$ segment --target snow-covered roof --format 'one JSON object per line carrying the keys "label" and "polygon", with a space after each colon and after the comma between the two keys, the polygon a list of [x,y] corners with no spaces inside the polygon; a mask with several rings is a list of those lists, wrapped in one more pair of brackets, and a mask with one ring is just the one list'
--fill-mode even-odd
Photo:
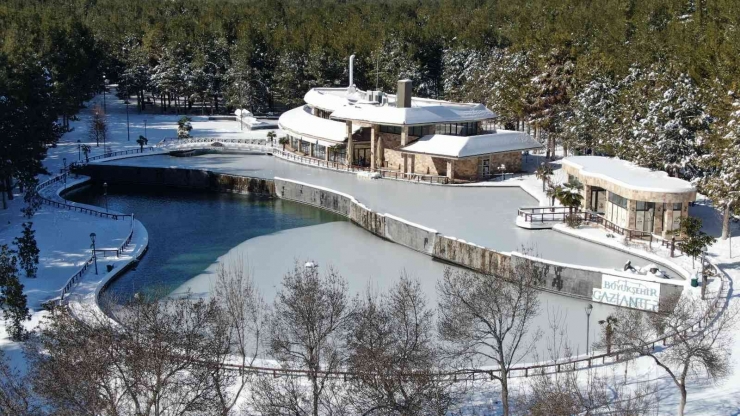
{"label": "snow-covered roof", "polygon": [[[392,105],[362,104],[358,103],[345,105],[335,110],[331,116],[336,119],[357,121],[367,123],[402,126],[407,125],[418,125],[444,123],[469,122],[478,121],[494,118],[495,114],[481,104],[461,104],[442,101],[413,98],[411,108],[398,108]],[[394,100],[389,100],[390,104]]]}
{"label": "snow-covered roof", "polygon": [[527,134],[522,132],[505,130],[499,130],[495,133],[472,136],[458,136],[437,134],[424,136],[415,142],[401,149],[402,152],[420,153],[451,158],[463,158],[486,154],[528,150],[542,147],[542,145]]}
{"label": "snow-covered roof", "polygon": [[312,88],[304,95],[304,100],[308,105],[328,111],[334,111],[342,106],[347,105],[350,101],[355,102],[363,99],[365,93],[360,90],[356,90],[352,91],[345,87],[343,88]]}
{"label": "snow-covered roof", "polygon": [[390,94],[383,94],[385,103],[379,103],[368,100],[368,92],[350,87],[348,88],[314,88],[308,91],[303,98],[308,105],[332,112],[332,118],[343,120],[350,120],[367,123],[391,125],[415,125],[478,121],[494,118],[495,114],[482,104],[462,103],[412,97],[410,108],[396,108],[396,95]]}
{"label": "snow-covered roof", "polygon": [[689,182],[678,178],[671,177],[665,172],[652,170],[638,166],[631,162],[615,158],[596,156],[573,156],[563,159],[562,163],[578,169],[583,175],[603,179],[634,190],[667,193],[680,193],[695,192],[696,188]]}
{"label": "snow-covered roof", "polygon": [[[288,111],[282,114],[277,122],[280,128],[296,136],[313,141],[317,139],[324,139],[336,142],[342,142],[346,141],[346,123],[335,121],[315,116],[311,113],[311,109],[307,106],[303,106]],[[360,126],[353,126],[353,132],[359,130]]]}

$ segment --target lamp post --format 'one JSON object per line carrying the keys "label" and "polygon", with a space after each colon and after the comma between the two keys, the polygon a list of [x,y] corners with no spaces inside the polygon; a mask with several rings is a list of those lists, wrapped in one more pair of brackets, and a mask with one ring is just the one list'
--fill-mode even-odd
{"label": "lamp post", "polygon": [[77,140],[78,148],[78,162],[82,161],[81,160],[81,144],[80,140]]}
{"label": "lamp post", "polygon": [[95,268],[95,272],[96,276],[98,274],[97,261],[95,248],[95,244],[96,234],[91,232],[90,236],[92,244],[92,254],[94,262]]}
{"label": "lamp post", "polygon": [[66,158],[63,158],[63,171],[64,189],[66,190],[67,172],[67,167]]}
{"label": "lamp post", "polygon": [[127,141],[130,141],[130,137],[129,118],[129,105],[131,104],[127,98],[124,103],[126,107],[126,111],[127,131]]}
{"label": "lamp post", "polygon": [[590,317],[593,307],[593,306],[590,302],[585,308],[586,313],[587,317],[587,321],[586,340],[586,353],[588,356],[589,352],[589,342],[590,342],[589,338],[590,334]]}
{"label": "lamp post", "polygon": [[505,164],[501,164],[498,168],[498,169],[501,173],[502,177],[502,181],[506,180],[505,179],[505,171],[506,167]]}
{"label": "lamp post", "polygon": [[147,121],[148,120],[144,119],[144,126],[145,132],[144,137],[148,137],[147,134]]}
{"label": "lamp post", "polygon": [[106,77],[104,73],[103,75],[104,89],[103,88],[104,98],[104,111],[107,111],[106,100],[106,91],[108,83],[109,82]]}
{"label": "lamp post", "polygon": [[106,213],[108,213],[108,196],[107,192],[108,186],[107,182],[104,182],[103,185],[104,195],[105,199],[105,203]]}

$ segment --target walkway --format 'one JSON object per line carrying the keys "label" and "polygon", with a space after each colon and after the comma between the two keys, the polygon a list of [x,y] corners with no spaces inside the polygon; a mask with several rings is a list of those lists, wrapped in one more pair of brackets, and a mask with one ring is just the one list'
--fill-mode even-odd
{"label": "walkway", "polygon": [[532,247],[537,255],[550,260],[596,267],[619,268],[630,256],[613,249],[593,244],[549,230],[532,231],[519,228],[515,224],[517,207],[536,205],[538,201],[517,187],[493,189],[489,187],[437,186],[409,183],[401,181],[360,179],[355,175],[310,167],[288,162],[272,156],[227,154],[211,154],[186,158],[176,158],[168,156],[151,156],[131,158],[108,162],[115,165],[165,167],[173,166],[212,170],[217,172],[264,178],[282,177],[329,188],[352,195],[378,213],[388,213],[437,230],[443,234],[459,238],[500,251],[514,251]]}

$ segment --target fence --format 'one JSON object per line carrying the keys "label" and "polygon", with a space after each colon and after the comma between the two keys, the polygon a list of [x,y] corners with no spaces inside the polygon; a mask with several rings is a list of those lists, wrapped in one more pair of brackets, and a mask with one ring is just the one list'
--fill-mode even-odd
{"label": "fence", "polygon": [[[583,221],[592,223],[601,226],[610,231],[626,236],[628,240],[637,239],[648,241],[651,245],[654,237],[651,232],[629,229],[618,225],[595,213],[587,211],[573,211],[572,214],[575,215]],[[518,209],[517,215],[523,218],[525,222],[537,223],[548,222],[565,221],[567,216],[571,214],[569,207],[557,206],[549,207],[524,207]]]}
{"label": "fence", "polygon": [[69,175],[67,171],[38,185],[36,189],[38,194],[37,197],[41,202],[56,208],[65,208],[74,212],[79,212],[99,217],[108,218],[115,220],[124,219],[132,216],[132,214],[124,214],[104,212],[99,210],[65,203],[53,200],[45,197],[40,194],[40,191],[48,187],[53,184],[65,181]]}
{"label": "fence", "polygon": [[101,252],[105,255],[109,252],[114,252],[118,258],[122,253],[130,244],[133,237],[134,227],[134,220],[133,215],[130,215],[131,219],[131,229],[127,237],[119,247],[115,249],[95,249],[92,255],[87,259],[79,270],[70,278],[62,289],[59,303],[63,302],[65,297],[70,291],[73,286],[80,280],[87,270],[96,260],[97,253]]}
{"label": "fence", "polygon": [[377,169],[382,178],[420,182],[434,184],[449,184],[449,178],[445,176],[411,173],[406,173],[394,170],[386,169]]}

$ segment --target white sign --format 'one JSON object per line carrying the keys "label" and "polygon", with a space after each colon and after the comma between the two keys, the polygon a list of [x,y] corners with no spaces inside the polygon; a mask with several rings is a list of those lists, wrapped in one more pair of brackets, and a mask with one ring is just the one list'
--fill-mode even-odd
{"label": "white sign", "polygon": [[602,288],[594,288],[592,294],[592,301],[610,304],[614,305],[658,312],[660,293],[660,283],[642,281],[604,274],[602,274]]}

